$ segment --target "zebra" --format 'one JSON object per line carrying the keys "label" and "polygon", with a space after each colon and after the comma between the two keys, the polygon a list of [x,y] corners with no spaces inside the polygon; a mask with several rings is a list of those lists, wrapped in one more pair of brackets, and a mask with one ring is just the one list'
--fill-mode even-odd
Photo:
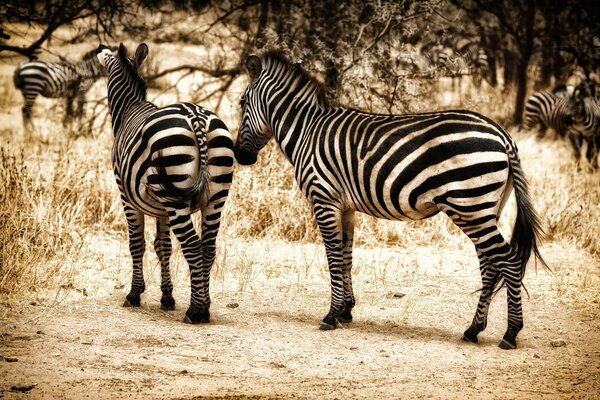
{"label": "zebra", "polygon": [[[120,190],[128,227],[130,252],[133,260],[133,271],[131,289],[122,306],[140,306],[140,295],[145,289],[142,261],[145,250],[144,229],[144,214],[157,218],[154,246],[161,265],[162,289],[161,308],[169,311],[175,308],[169,269],[171,246],[169,231],[173,232],[180,244],[191,273],[191,300],[183,321],[189,323],[208,322],[210,316],[209,275],[215,256],[215,243],[219,230],[221,215],[232,182],[234,157],[231,134],[224,123],[216,114],[192,103],[177,103],[160,108],[146,100],[146,85],[138,70],[148,55],[148,46],[143,43],[138,46],[133,58],[128,57],[126,48],[121,43],[115,56],[109,48],[102,44],[97,48],[97,57],[108,73],[108,102],[115,138],[112,153],[112,161],[117,184]],[[202,211],[201,238],[196,232],[190,215],[197,210]]]}
{"label": "zebra", "polygon": [[80,61],[74,63],[66,61],[51,62],[32,60],[21,63],[14,72],[13,79],[14,86],[21,91],[24,101],[22,109],[22,118],[24,127],[31,127],[32,108],[38,95],[50,98],[66,98],[66,108],[63,125],[67,124],[71,119],[73,114],[73,101],[77,98],[77,107],[75,111],[75,117],[82,118],[84,111],[85,96],[95,81],[106,75],[105,71],[98,62],[95,49],[86,53]]}
{"label": "zebra", "polygon": [[[335,329],[337,324],[352,321],[351,311],[355,304],[351,278],[354,219],[356,212],[393,220],[421,220],[443,211],[474,243],[479,259],[483,288],[473,320],[462,339],[477,343],[477,334],[486,328],[488,309],[493,293],[505,284],[508,292],[508,328],[500,344],[501,349],[516,348],[516,336],[523,326],[521,299],[521,288],[527,262],[532,252],[544,265],[537,244],[542,233],[539,218],[534,209],[514,141],[506,131],[493,121],[477,113],[461,110],[402,115],[375,114],[347,108],[330,106],[322,83],[277,51],[267,51],[260,56],[250,55],[244,64],[251,80],[241,98],[242,120],[234,147],[235,156],[240,165],[255,164],[259,152],[271,138],[275,139],[294,169],[298,187],[311,202],[325,247],[331,282],[331,305],[319,328],[323,330]],[[510,244],[505,240],[498,229],[498,216],[514,187],[518,212]]]}
{"label": "zebra", "polygon": [[567,133],[568,128],[572,123],[571,113],[569,107],[569,96],[561,96],[548,91],[541,91],[534,93],[527,98],[525,106],[523,127],[529,130],[534,129],[537,125],[538,129],[537,137],[540,138],[544,137],[548,128],[553,128],[560,137],[565,137]]}
{"label": "zebra", "polygon": [[586,79],[579,84],[574,90],[568,102],[568,111],[572,119],[571,123],[568,130],[569,138],[572,144],[577,162],[579,162],[581,155],[581,149],[584,143],[587,143],[586,159],[595,170],[598,166],[598,150],[600,146],[600,99],[597,95],[595,86],[595,82],[591,79]]}

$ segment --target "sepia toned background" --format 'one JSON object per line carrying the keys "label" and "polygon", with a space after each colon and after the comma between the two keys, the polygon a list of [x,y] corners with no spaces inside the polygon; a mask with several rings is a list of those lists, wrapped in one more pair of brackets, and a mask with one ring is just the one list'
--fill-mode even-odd
{"label": "sepia toned background", "polygon": [[[576,160],[571,144],[551,129],[543,135],[522,124],[526,97],[539,90],[563,91],[600,72],[600,10],[596,2],[512,1],[277,1],[271,0],[211,2],[50,0],[29,2],[8,1],[0,5],[0,398],[240,398],[592,398],[600,392],[600,174],[585,158]],[[421,222],[389,222],[358,215],[353,268],[357,301],[353,323],[329,333],[317,330],[331,298],[325,252],[310,208],[294,182],[292,169],[274,142],[267,146],[253,167],[237,167],[217,243],[217,257],[211,276],[211,323],[191,326],[182,322],[189,295],[189,272],[177,243],[171,262],[178,308],[173,312],[160,311],[160,267],[153,249],[154,223],[147,223],[146,288],[141,309],[121,308],[131,277],[126,222],[111,166],[112,132],[106,99],[106,78],[99,79],[86,96],[85,115],[64,125],[65,100],[38,97],[33,110],[33,128],[24,127],[21,118],[22,96],[13,84],[14,69],[29,58],[76,61],[102,43],[112,46],[124,43],[131,53],[140,42],[148,43],[150,54],[144,72],[149,88],[148,99],[159,105],[190,100],[218,113],[236,137],[241,112],[238,101],[248,82],[243,65],[248,54],[278,48],[325,83],[331,102],[378,113],[406,113],[457,108],[476,110],[499,121],[515,137],[545,233],[541,251],[551,272],[530,263],[524,282],[530,296],[524,296],[525,325],[515,351],[503,351],[496,346],[506,324],[506,294],[500,293],[492,303],[488,327],[476,345],[460,341],[476,306],[481,283],[477,259],[471,243],[443,214]],[[502,223],[508,233],[515,214],[509,202]]]}

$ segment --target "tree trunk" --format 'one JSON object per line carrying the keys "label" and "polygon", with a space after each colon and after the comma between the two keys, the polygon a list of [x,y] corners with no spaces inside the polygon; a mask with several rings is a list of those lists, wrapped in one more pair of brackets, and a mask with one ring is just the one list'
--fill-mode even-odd
{"label": "tree trunk", "polygon": [[521,125],[525,99],[527,92],[527,87],[528,79],[527,72],[529,64],[533,51],[533,32],[535,12],[535,0],[531,0],[527,2],[527,8],[525,14],[525,32],[524,39],[520,46],[521,50],[521,57],[517,65],[517,92],[515,102],[515,109],[513,118],[513,122],[518,125]]}

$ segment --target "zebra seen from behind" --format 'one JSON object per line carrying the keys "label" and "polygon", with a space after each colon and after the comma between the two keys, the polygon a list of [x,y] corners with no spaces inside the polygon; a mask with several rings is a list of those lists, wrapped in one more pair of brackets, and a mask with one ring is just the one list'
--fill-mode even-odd
{"label": "zebra seen from behind", "polygon": [[[215,256],[215,243],[219,229],[222,210],[226,201],[233,174],[233,144],[229,130],[217,115],[193,103],[177,103],[160,108],[146,100],[146,85],[138,70],[147,57],[148,47],[144,44],[139,45],[133,58],[128,58],[126,49],[121,43],[116,56],[107,46],[99,45],[96,56],[108,72],[108,102],[115,137],[112,154],[112,161],[117,184],[120,190],[128,225],[130,250],[133,261],[133,273],[131,289],[123,306],[140,306],[140,295],[145,290],[142,263],[145,250],[144,229],[144,214],[157,218],[155,248],[161,264],[162,289],[161,308],[171,311],[175,307],[169,270],[171,243],[169,231],[173,232],[180,243],[185,258],[190,267],[191,283],[191,300],[183,321],[191,323],[207,322],[209,318],[209,275]],[[199,209],[202,215],[201,236],[197,234],[190,215]]]}
{"label": "zebra seen from behind", "polygon": [[[84,55],[80,61],[76,62],[61,61],[57,62],[51,62],[32,60],[21,63],[14,73],[13,78],[14,86],[21,91],[24,101],[22,110],[23,127],[31,127],[32,108],[38,95],[50,98],[65,98],[66,106],[63,124],[69,122],[73,117],[82,118],[84,111],[85,96],[96,80],[106,75],[96,56],[96,51],[92,50]],[[73,110],[73,101],[77,99],[75,114]]]}
{"label": "zebra seen from behind", "polygon": [[[541,230],[538,217],[534,210],[515,144],[509,134],[496,123],[477,113],[462,110],[403,115],[383,115],[329,105],[322,84],[279,52],[266,52],[260,57],[252,55],[245,61],[250,80],[241,100],[242,119],[234,150],[239,163],[245,165],[256,163],[258,151],[273,137],[294,167],[297,184],[311,202],[325,246],[331,281],[331,305],[319,328],[325,330],[334,329],[339,322],[350,322],[355,301],[351,278],[354,219],[355,212],[392,220],[421,220],[443,211],[474,243],[479,260],[483,286],[475,315],[463,339],[477,343],[477,334],[486,328],[488,308],[495,289],[505,282],[508,293],[508,328],[500,344],[504,349],[515,348],[517,335],[523,326],[521,299],[521,288],[527,262],[532,252],[542,262],[537,245]],[[511,242],[504,239],[498,228],[498,217],[513,188],[518,210]]]}

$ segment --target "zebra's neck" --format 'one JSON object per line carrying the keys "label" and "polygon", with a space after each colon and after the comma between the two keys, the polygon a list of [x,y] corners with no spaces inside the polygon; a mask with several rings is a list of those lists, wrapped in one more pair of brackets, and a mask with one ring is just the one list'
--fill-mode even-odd
{"label": "zebra's neck", "polygon": [[295,166],[298,162],[297,149],[310,138],[315,133],[311,128],[320,116],[326,112],[315,102],[307,101],[292,94],[292,101],[290,102],[285,100],[272,108],[269,113],[270,117],[269,121],[272,134],[274,138],[290,162]]}
{"label": "zebra's neck", "polygon": [[[123,90],[122,82],[117,82],[117,85],[110,85],[115,82],[109,81],[108,94],[108,100],[114,135],[118,136],[127,118],[131,118],[133,114],[138,114],[145,111],[146,107],[141,106],[146,103],[153,107],[152,103],[146,102],[146,87],[132,87],[127,90]],[[139,109],[140,112],[134,111]]]}

